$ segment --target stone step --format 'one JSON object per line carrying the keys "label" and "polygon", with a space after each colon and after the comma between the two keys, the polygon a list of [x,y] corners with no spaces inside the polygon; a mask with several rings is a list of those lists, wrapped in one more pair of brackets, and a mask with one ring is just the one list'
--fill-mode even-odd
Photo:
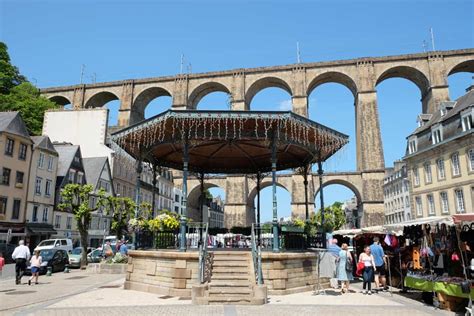
{"label": "stone step", "polygon": [[216,261],[249,261],[249,258],[246,256],[222,256],[218,255],[220,256],[214,256],[213,259],[214,263]]}
{"label": "stone step", "polygon": [[207,301],[209,305],[225,305],[229,304],[234,305],[263,305],[264,303],[263,299],[257,299],[250,296],[243,296],[227,297],[223,296],[225,297],[208,297]]}
{"label": "stone step", "polygon": [[215,279],[211,276],[211,282],[208,284],[212,287],[216,286],[221,287],[243,287],[245,286],[250,287],[250,283],[248,279]]}
{"label": "stone step", "polygon": [[213,267],[244,267],[248,268],[249,267],[249,263],[246,261],[218,261],[214,260],[213,265]]}
{"label": "stone step", "polygon": [[211,280],[230,280],[228,281],[237,280],[249,280],[250,276],[248,273],[221,273],[213,271],[211,278]]}
{"label": "stone step", "polygon": [[213,286],[211,285],[209,288],[209,296],[222,295],[235,296],[242,295],[251,295],[252,293],[252,289],[248,286],[235,286],[231,287]]}
{"label": "stone step", "polygon": [[234,267],[218,266],[213,266],[212,271],[212,273],[213,275],[217,273],[233,274],[238,275],[244,274],[248,275],[250,272],[250,268],[246,266],[244,267],[238,267],[232,266]]}

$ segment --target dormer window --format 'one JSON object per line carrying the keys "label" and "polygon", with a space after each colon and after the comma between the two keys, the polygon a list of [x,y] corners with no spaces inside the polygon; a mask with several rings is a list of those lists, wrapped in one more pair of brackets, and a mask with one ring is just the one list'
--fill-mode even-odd
{"label": "dormer window", "polygon": [[474,126],[473,121],[473,111],[474,113],[473,107],[474,105],[472,105],[467,111],[463,111],[461,114],[462,128],[463,132],[473,129]]}
{"label": "dormer window", "polygon": [[427,123],[428,123],[432,116],[431,114],[420,114],[417,119],[418,125],[418,127],[422,127],[423,126]]}
{"label": "dormer window", "polygon": [[440,110],[441,116],[442,116],[446,115],[448,111],[454,108],[456,102],[454,101],[444,101],[446,102],[441,102],[440,106]]}
{"label": "dormer window", "polygon": [[416,152],[417,150],[417,137],[415,136],[411,137],[410,137],[408,141],[409,141],[409,149],[408,147],[409,154],[412,154]]}
{"label": "dormer window", "polygon": [[440,143],[443,139],[442,129],[442,125],[432,126],[431,139],[432,137],[432,145]]}

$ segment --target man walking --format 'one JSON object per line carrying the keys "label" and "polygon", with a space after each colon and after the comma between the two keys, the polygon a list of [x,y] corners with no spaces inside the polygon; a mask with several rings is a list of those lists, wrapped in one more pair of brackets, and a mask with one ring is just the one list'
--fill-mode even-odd
{"label": "man walking", "polygon": [[384,251],[380,243],[379,237],[373,237],[373,243],[370,247],[371,253],[373,255],[375,264],[376,266],[375,279],[376,289],[386,290],[385,267],[385,256]]}
{"label": "man walking", "polygon": [[16,283],[17,285],[21,283],[21,279],[26,269],[26,264],[27,260],[29,260],[31,255],[28,247],[24,245],[24,240],[20,240],[18,245],[15,249],[12,255],[13,261],[14,259],[16,263],[15,267],[16,275]]}

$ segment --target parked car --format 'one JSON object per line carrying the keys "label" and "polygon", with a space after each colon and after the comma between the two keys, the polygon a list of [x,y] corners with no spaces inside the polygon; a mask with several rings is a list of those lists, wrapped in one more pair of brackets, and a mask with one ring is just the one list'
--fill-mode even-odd
{"label": "parked car", "polygon": [[40,242],[36,248],[33,250],[54,249],[61,249],[66,251],[67,252],[72,252],[73,248],[72,241],[71,239],[47,239],[49,240],[44,240]]}
{"label": "parked car", "polygon": [[[72,267],[80,268],[81,264],[82,248],[83,247],[75,247],[69,255],[69,266]],[[94,248],[88,247],[87,252],[89,254],[96,249]]]}
{"label": "parked car", "polygon": [[[52,272],[64,271],[65,267],[69,262],[68,251],[61,249],[44,249],[39,251],[42,258],[42,262],[39,273],[44,275],[47,271],[47,268],[50,267],[52,268]],[[25,274],[31,274],[31,266],[29,262]]]}
{"label": "parked car", "polygon": [[102,249],[95,249],[89,253],[87,257],[88,263],[100,263],[104,256],[103,255]]}

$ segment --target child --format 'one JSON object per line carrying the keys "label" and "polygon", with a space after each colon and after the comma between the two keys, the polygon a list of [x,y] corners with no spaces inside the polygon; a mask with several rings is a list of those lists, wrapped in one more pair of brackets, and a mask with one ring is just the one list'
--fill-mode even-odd
{"label": "child", "polygon": [[38,284],[38,280],[39,272],[42,262],[42,258],[39,254],[41,253],[37,250],[36,250],[30,261],[31,265],[31,274],[32,274],[28,281],[28,285],[31,285],[31,282],[34,277],[35,279],[35,284]]}

